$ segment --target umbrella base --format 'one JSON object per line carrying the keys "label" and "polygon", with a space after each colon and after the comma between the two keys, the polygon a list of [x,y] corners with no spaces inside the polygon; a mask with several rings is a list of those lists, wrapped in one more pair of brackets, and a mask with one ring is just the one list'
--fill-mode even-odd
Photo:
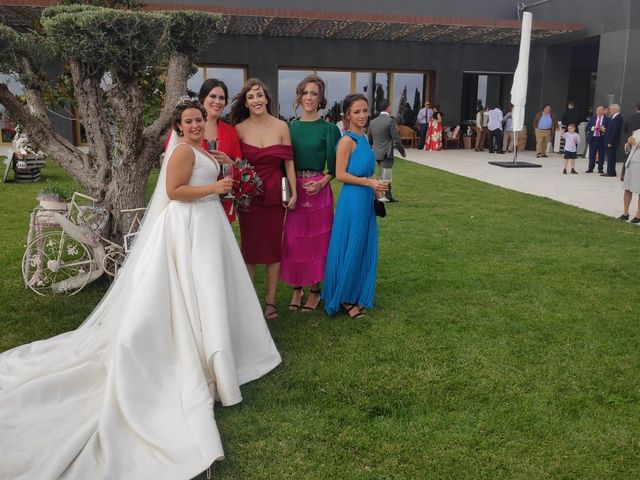
{"label": "umbrella base", "polygon": [[515,162],[511,161],[492,161],[487,163],[497,166],[507,168],[541,168],[541,165],[532,163],[519,161]]}

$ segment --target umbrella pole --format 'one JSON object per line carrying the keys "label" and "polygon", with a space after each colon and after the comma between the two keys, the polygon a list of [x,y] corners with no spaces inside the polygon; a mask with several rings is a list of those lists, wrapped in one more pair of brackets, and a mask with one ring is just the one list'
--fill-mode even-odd
{"label": "umbrella pole", "polygon": [[517,131],[514,130],[513,133],[513,153],[514,151],[513,158],[513,163],[516,164],[517,162]]}

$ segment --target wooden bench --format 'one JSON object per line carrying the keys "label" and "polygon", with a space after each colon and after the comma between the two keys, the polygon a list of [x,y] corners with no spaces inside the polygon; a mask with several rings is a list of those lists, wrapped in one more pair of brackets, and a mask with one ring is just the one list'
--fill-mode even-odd
{"label": "wooden bench", "polygon": [[399,125],[398,128],[400,137],[403,144],[410,148],[415,148],[417,142],[416,133],[412,128],[405,125]]}
{"label": "wooden bench", "polygon": [[19,156],[14,153],[13,158],[14,181],[17,183],[28,183],[37,182],[41,176],[41,169],[46,166],[46,161],[44,155],[31,155]]}

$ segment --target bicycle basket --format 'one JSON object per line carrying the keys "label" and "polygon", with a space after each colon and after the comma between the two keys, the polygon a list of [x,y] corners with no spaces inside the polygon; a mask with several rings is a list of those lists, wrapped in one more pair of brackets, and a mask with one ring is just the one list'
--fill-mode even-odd
{"label": "bicycle basket", "polygon": [[77,223],[88,236],[94,236],[92,237],[100,236],[107,224],[109,217],[108,211],[104,208],[91,206],[78,206]]}

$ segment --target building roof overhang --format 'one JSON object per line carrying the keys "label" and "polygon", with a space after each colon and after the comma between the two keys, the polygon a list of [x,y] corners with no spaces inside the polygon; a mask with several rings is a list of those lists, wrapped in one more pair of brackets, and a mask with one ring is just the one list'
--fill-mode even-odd
{"label": "building roof overhang", "polygon": [[[197,10],[222,14],[222,21],[215,33],[229,35],[250,35],[270,37],[314,38],[329,39],[426,42],[443,43],[515,45],[520,41],[520,24],[519,20],[491,19],[475,19],[452,17],[435,17],[299,10],[218,6],[214,5],[147,3],[144,8],[151,10]],[[51,0],[0,0],[0,22],[18,29],[27,28],[35,22],[43,8],[56,3]],[[582,25],[574,23],[533,22],[532,42],[553,40],[581,30]]]}

